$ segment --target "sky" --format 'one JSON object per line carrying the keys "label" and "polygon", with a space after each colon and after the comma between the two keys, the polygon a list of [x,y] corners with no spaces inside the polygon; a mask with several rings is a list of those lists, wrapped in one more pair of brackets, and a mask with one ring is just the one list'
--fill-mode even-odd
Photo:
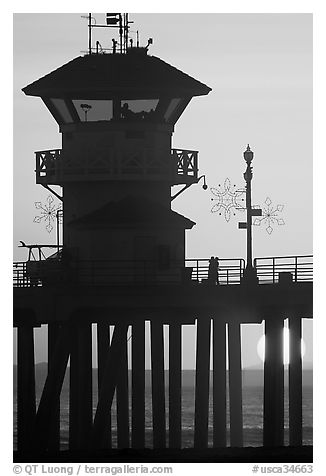
{"label": "sky", "polygon": [[[268,196],[274,205],[283,204],[284,209],[281,215],[285,222],[284,226],[276,226],[270,236],[262,226],[253,230],[253,257],[312,254],[312,15],[295,13],[283,14],[253,14],[249,13],[211,14],[131,14],[132,30],[139,30],[141,45],[146,45],[149,37],[154,38],[149,53],[160,58],[211,87],[212,91],[207,96],[193,98],[176,125],[172,143],[173,147],[199,151],[200,174],[205,174],[209,189],[205,192],[200,185],[194,185],[173,201],[173,209],[196,222],[196,226],[187,233],[187,258],[207,258],[212,255],[222,258],[245,257],[245,232],[238,229],[237,221],[245,219],[240,212],[227,223],[222,216],[212,213],[211,187],[216,187],[227,178],[238,187],[244,187],[243,174],[245,167],[243,153],[248,143],[254,152],[252,193],[254,205],[262,205]],[[28,243],[55,243],[55,234],[48,234],[44,225],[32,222],[36,215],[35,202],[45,202],[49,193],[35,182],[34,151],[61,148],[61,140],[57,125],[40,99],[25,96],[21,88],[85,52],[87,48],[87,20],[80,17],[88,13],[60,14],[37,14],[15,13],[14,18],[14,32],[13,51],[14,131],[13,260],[26,260],[26,250],[17,247],[20,239]],[[263,331],[261,326],[243,326],[244,364],[250,366],[259,363],[255,345]],[[306,360],[312,361],[312,323],[304,320],[304,336],[306,343]],[[104,47],[111,45],[112,31],[102,30],[96,36]],[[193,347],[193,332],[189,330],[186,345]],[[99,23],[104,23],[105,15],[93,14]],[[41,346],[37,358],[42,361],[45,348]],[[185,366],[189,368],[194,363],[186,357]]]}

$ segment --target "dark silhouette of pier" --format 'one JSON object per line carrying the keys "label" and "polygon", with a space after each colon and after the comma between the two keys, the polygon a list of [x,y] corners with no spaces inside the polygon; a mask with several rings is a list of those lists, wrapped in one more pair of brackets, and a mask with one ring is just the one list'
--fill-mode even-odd
{"label": "dark silhouette of pier", "polygon": [[[54,185],[62,186],[62,194],[54,193],[62,201],[63,241],[51,256],[39,253],[39,259],[14,263],[14,325],[17,329],[18,369],[18,420],[16,461],[96,461],[131,461],[249,461],[311,461],[311,448],[302,448],[302,384],[301,323],[303,318],[312,318],[312,256],[261,257],[253,260],[255,280],[246,280],[246,264],[241,257],[220,258],[213,271],[219,274],[212,280],[208,257],[185,260],[185,235],[196,223],[171,210],[171,186],[182,185],[184,190],[199,182],[198,151],[171,148],[171,138],[177,121],[194,96],[208,95],[211,88],[148,53],[148,47],[128,47],[124,31],[124,46],[107,54],[93,53],[76,58],[23,89],[25,95],[41,97],[59,126],[62,137],[62,148],[36,152],[36,182],[51,192]],[[242,379],[240,325],[265,321],[264,403],[263,449],[243,448]],[[181,384],[182,326],[196,324],[196,369],[193,449],[181,450]],[[44,324],[48,326],[48,373],[37,411],[35,393],[34,329]],[[145,448],[145,322],[150,322],[153,451]],[[283,325],[288,317],[290,332],[289,397],[289,447],[284,447],[284,394]],[[60,396],[68,361],[70,366],[69,410],[69,451],[60,452]],[[93,417],[92,368],[92,324],[97,330],[98,402]],[[209,386],[211,344],[213,355],[213,448],[208,449]],[[163,325],[168,325],[169,357],[168,430],[166,417]],[[115,394],[117,402],[117,449],[112,449],[111,405]],[[230,444],[227,448],[226,398],[227,376],[229,380]],[[132,333],[131,354],[128,358],[128,329]],[[131,363],[131,386],[128,380],[128,359]],[[115,326],[111,341],[108,326]],[[25,245],[29,250],[35,246],[40,251],[42,245]],[[230,369],[226,371],[226,346]]]}

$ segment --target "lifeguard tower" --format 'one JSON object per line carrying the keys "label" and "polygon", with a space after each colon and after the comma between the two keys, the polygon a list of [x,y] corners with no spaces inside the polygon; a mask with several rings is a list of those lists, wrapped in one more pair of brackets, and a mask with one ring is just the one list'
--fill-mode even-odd
{"label": "lifeguard tower", "polygon": [[[91,53],[73,60],[23,89],[26,95],[41,97],[43,101],[58,124],[62,135],[62,149],[36,152],[36,182],[48,188],[54,185],[62,186],[64,249],[72,260],[102,263],[115,260],[121,263],[109,271],[111,280],[162,280],[173,277],[177,280],[182,277],[185,254],[185,230],[194,227],[194,222],[171,210],[171,186],[176,185],[188,186],[198,181],[198,152],[172,148],[172,137],[175,125],[193,97],[207,95],[210,88],[156,57],[150,55],[147,47],[134,46],[109,54]],[[148,269],[141,267],[146,261],[151,263]],[[99,272],[95,279],[101,279]]]}

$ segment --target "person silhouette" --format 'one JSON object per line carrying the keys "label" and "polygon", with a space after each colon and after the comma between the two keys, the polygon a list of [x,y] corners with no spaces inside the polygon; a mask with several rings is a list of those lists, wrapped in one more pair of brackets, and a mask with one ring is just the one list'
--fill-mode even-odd
{"label": "person silhouette", "polygon": [[133,110],[132,112],[129,108],[129,104],[128,103],[124,103],[121,109],[121,115],[122,119],[126,119],[127,120],[131,119],[134,115]]}
{"label": "person silhouette", "polygon": [[218,277],[218,273],[219,261],[217,257],[214,257],[212,255],[209,261],[208,274],[208,281],[212,284],[217,285],[215,284],[219,284]]}
{"label": "person silhouette", "polygon": [[214,263],[216,274],[216,283],[218,286],[219,282],[219,258],[217,257],[215,257],[215,265]]}

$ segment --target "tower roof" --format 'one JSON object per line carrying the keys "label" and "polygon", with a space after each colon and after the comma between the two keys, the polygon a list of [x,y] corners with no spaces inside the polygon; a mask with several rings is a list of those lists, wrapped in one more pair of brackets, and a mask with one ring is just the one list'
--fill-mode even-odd
{"label": "tower roof", "polygon": [[120,92],[126,92],[144,97],[151,97],[161,94],[188,96],[196,96],[205,95],[212,91],[209,87],[163,61],[157,57],[148,55],[144,48],[133,48],[128,50],[127,54],[96,54],[81,56],[76,58],[27,86],[23,90],[26,95],[48,97],[77,96],[86,96],[90,99],[98,97],[109,97]]}
{"label": "tower roof", "polygon": [[193,221],[173,211],[161,204],[150,200],[144,197],[132,197],[130,196],[116,202],[110,202],[104,206],[90,213],[71,221],[69,225],[80,228],[99,227],[104,228],[127,227],[135,228],[148,225],[157,227],[190,229],[196,224]]}

